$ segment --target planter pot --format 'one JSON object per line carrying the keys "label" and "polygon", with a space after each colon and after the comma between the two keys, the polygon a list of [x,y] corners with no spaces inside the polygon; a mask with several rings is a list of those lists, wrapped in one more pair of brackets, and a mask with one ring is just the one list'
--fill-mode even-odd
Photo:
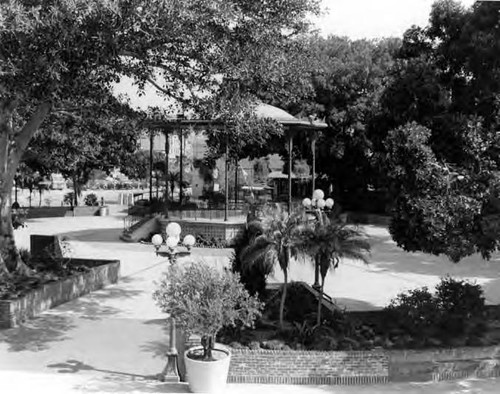
{"label": "planter pot", "polygon": [[191,359],[187,355],[192,351],[202,349],[201,346],[192,347],[184,353],[184,359],[186,368],[187,380],[189,384],[190,391],[194,393],[221,393],[225,390],[229,368],[231,355],[230,351],[225,347],[217,343],[213,351],[214,357],[218,360],[209,362]]}
{"label": "planter pot", "polygon": [[101,206],[99,209],[99,216],[108,216],[108,207],[106,206]]}

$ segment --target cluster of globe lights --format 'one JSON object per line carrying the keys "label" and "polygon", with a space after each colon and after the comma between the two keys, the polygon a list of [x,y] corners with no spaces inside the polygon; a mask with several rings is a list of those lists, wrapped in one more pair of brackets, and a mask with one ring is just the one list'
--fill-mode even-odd
{"label": "cluster of globe lights", "polygon": [[[179,245],[180,241],[181,227],[178,223],[174,222],[170,222],[166,228],[166,236],[165,244],[169,250],[169,251],[173,251],[175,247]],[[194,246],[195,242],[195,238],[192,234],[187,234],[183,239],[182,244],[189,250]],[[156,234],[151,238],[152,243],[156,249],[158,251],[161,246],[164,242],[163,238],[160,234]]]}
{"label": "cluster of globe lights", "polygon": [[322,209],[326,208],[328,209],[332,209],[334,205],[334,200],[331,198],[324,199],[325,195],[321,189],[317,189],[313,191],[312,199],[308,198],[303,198],[302,205],[307,209],[313,208]]}

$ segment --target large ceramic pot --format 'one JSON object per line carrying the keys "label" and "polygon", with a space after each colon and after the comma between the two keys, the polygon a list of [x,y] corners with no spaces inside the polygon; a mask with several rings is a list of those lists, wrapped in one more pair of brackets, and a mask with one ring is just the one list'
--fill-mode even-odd
{"label": "large ceramic pot", "polygon": [[186,368],[187,380],[191,392],[196,393],[221,393],[225,390],[230,362],[231,353],[227,348],[220,344],[216,344],[213,354],[215,361],[203,361],[190,358],[188,355],[194,351],[202,351],[202,346],[193,347],[184,352],[184,359]]}

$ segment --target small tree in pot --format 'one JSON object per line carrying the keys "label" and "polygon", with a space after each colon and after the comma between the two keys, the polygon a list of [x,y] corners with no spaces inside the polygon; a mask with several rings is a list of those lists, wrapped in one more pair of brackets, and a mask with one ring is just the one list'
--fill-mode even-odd
{"label": "small tree in pot", "polygon": [[[226,270],[221,271],[209,266],[199,263],[182,266],[176,265],[170,266],[159,285],[153,296],[162,311],[171,315],[179,327],[185,331],[187,337],[192,334],[201,336],[201,347],[192,348],[186,352],[186,361],[188,380],[192,391],[211,392],[210,378],[203,372],[190,373],[188,360],[202,361],[201,368],[210,368],[209,364],[215,364],[221,357],[216,356],[214,352],[221,352],[223,358],[229,359],[230,352],[215,348],[215,339],[217,334],[223,326],[240,323],[246,326],[252,326],[263,306],[256,297],[250,296],[239,279],[239,275]],[[214,386],[214,390],[221,390],[220,381],[226,382],[229,365],[229,360],[225,360],[227,366],[223,380],[220,376],[215,378],[217,382]],[[193,378],[198,378],[199,383],[193,383]]]}

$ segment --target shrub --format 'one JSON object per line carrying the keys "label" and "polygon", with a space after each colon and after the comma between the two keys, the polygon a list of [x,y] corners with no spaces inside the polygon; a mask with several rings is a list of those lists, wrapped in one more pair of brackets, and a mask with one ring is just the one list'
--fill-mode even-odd
{"label": "shrub", "polygon": [[234,326],[239,323],[245,326],[253,326],[255,319],[259,316],[263,305],[256,298],[249,295],[239,280],[239,276],[227,270],[221,272],[215,268],[201,264],[191,264],[180,267],[176,265],[170,266],[153,295],[156,302],[163,312],[170,314],[175,320],[177,325],[185,331],[187,335],[196,334],[202,336],[203,353],[202,360],[212,360],[212,352],[217,333],[226,325]]}
{"label": "shrub", "polygon": [[86,195],[84,199],[84,204],[87,206],[97,206],[99,205],[97,195],[93,193],[89,193],[91,194]]}
{"label": "shrub", "polygon": [[63,202],[66,206],[67,205],[73,206],[74,202],[74,193],[72,192],[68,192],[70,193],[66,193],[63,198]]}
{"label": "shrub", "polygon": [[396,324],[402,335],[409,335],[419,340],[427,341],[431,337],[436,338],[446,343],[461,337],[468,339],[472,336],[479,336],[483,334],[486,328],[485,320],[486,318],[483,291],[479,285],[470,283],[464,280],[456,280],[445,276],[436,287],[436,294],[432,295],[426,287],[399,294],[386,309],[387,314],[386,326],[392,327]]}
{"label": "shrub", "polygon": [[440,311],[435,298],[429,291],[427,287],[411,290],[406,293],[402,293],[392,300],[390,304],[386,309],[388,316],[387,323],[392,324],[397,323],[399,327],[407,333],[413,336],[426,337],[432,335],[436,329],[436,325],[439,320]]}
{"label": "shrub", "polygon": [[468,334],[482,326],[481,322],[485,319],[485,300],[483,296],[483,291],[480,285],[470,283],[464,280],[455,280],[451,277],[447,277],[442,279],[436,288],[436,296],[439,307],[443,314],[442,323],[442,330],[453,335],[459,335]]}
{"label": "shrub", "polygon": [[29,265],[31,258],[31,253],[29,249],[25,248],[19,248],[19,252],[21,259],[25,264]]}

